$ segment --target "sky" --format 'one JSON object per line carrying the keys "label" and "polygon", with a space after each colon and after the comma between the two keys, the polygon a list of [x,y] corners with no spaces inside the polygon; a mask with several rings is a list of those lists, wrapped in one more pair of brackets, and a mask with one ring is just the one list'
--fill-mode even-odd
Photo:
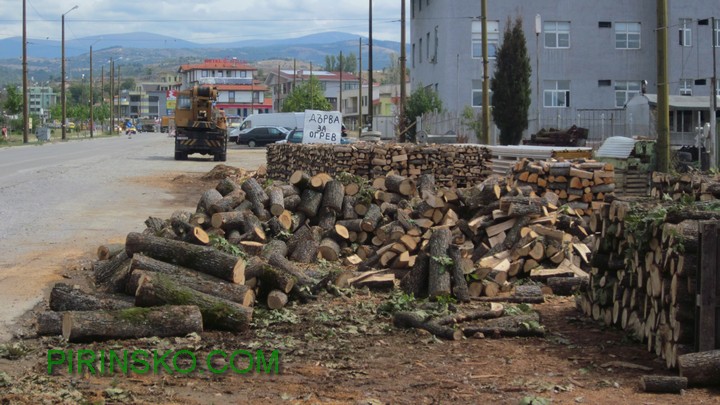
{"label": "sky", "polygon": [[[198,43],[220,43],[262,39],[281,39],[298,37],[326,31],[339,31],[368,36],[369,1],[355,0],[180,0],[171,1],[158,0],[26,0],[27,38],[61,40],[61,16],[65,13],[65,39],[70,40],[89,36],[135,32],[150,32]],[[373,0],[373,39],[400,41],[400,0]],[[23,0],[0,0],[0,39],[22,36],[22,10]],[[70,11],[76,4],[78,9]]]}

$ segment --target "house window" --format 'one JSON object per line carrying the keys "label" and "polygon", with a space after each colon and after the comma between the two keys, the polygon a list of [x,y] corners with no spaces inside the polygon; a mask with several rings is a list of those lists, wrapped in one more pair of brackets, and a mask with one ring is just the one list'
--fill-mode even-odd
{"label": "house window", "polygon": [[564,22],[548,21],[543,23],[544,39],[544,44],[546,48],[565,49],[570,47],[570,22]]}
{"label": "house window", "polygon": [[413,69],[415,66],[415,61],[416,55],[415,57],[416,52],[416,48],[415,44],[412,44],[412,65]]}
{"label": "house window", "polygon": [[235,91],[228,91],[228,102],[233,103],[235,102]]}
{"label": "house window", "polygon": [[562,80],[564,81],[545,81],[544,100],[544,107],[548,107],[565,108],[570,106],[570,81]]}
{"label": "house window", "polygon": [[692,47],[692,31],[691,27],[692,21],[691,19],[681,18],[679,26],[679,45],[685,47]]}
{"label": "house window", "polygon": [[422,38],[420,38],[419,41],[419,54],[418,63],[421,63],[423,58],[422,48],[423,46],[422,42]]}
{"label": "house window", "polygon": [[714,32],[714,46],[716,47],[720,47],[720,19],[716,19],[715,21]]}
{"label": "house window", "polygon": [[[482,107],[483,95],[482,80],[472,80],[472,107],[476,107],[478,108]],[[489,96],[492,97],[492,91]]]}
{"label": "house window", "polygon": [[[496,54],[500,36],[499,29],[499,21],[487,21],[488,54],[488,59],[494,59]],[[482,25],[481,21],[472,21],[472,32],[471,36],[472,44],[472,58],[477,59],[482,58]]]}
{"label": "house window", "polygon": [[208,71],[204,70],[202,70],[201,73],[201,77],[207,77],[208,75]]}
{"label": "house window", "polygon": [[716,88],[716,95],[719,96],[720,96],[720,80],[716,80],[716,84],[715,82]]}
{"label": "house window", "polygon": [[431,58],[430,51],[430,35],[429,31],[426,35],[426,54],[429,60]]}
{"label": "house window", "polygon": [[640,93],[641,87],[641,81],[615,81],[615,97],[616,101],[615,103],[616,107],[624,107],[629,100],[635,95]]}
{"label": "house window", "polygon": [[679,94],[685,96],[692,96],[693,90],[693,84],[694,80],[692,79],[680,79],[679,86]]}
{"label": "house window", "polygon": [[641,31],[641,27],[640,23],[615,23],[615,31],[616,49],[640,49]]}

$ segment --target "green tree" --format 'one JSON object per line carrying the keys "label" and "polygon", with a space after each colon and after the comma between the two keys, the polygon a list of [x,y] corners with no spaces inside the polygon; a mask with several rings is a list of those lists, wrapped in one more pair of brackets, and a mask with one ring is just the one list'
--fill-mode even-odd
{"label": "green tree", "polygon": [[325,63],[324,70],[334,72],[340,71],[341,66],[342,64],[342,72],[355,73],[357,70],[357,58],[353,52],[348,55],[325,55]]}
{"label": "green tree", "polygon": [[474,109],[469,106],[465,106],[462,114],[461,119],[462,124],[470,128],[475,134],[477,139],[479,139],[482,132],[482,117],[477,115],[476,114]]}
{"label": "green tree", "polygon": [[399,58],[397,54],[393,53],[389,56],[390,63],[389,66],[383,69],[385,75],[380,84],[400,84],[401,76],[401,66]]}
{"label": "green tree", "polygon": [[331,110],[332,106],[325,97],[321,84],[317,78],[311,76],[311,79],[296,86],[290,93],[283,103],[283,112],[301,112],[309,109],[327,111]]}
{"label": "green tree", "polygon": [[492,114],[495,123],[500,130],[500,145],[517,145],[522,138],[522,132],[528,128],[528,112],[531,100],[531,87],[530,83],[531,67],[526,45],[526,39],[522,27],[522,18],[517,17],[514,26],[508,17],[503,42],[496,53],[496,67],[490,85],[492,97]]}
{"label": "green tree", "polygon": [[22,93],[15,85],[10,85],[5,88],[6,94],[6,98],[3,106],[7,114],[11,115],[15,115],[20,113],[23,109],[23,100]]}
{"label": "green tree", "polygon": [[123,80],[120,86],[121,91],[122,90],[135,90],[136,85],[135,80],[134,78],[130,78]]}
{"label": "green tree", "polygon": [[405,111],[405,128],[410,127],[405,134],[404,139],[401,137],[400,141],[416,142],[416,126],[414,124],[417,118],[428,112],[435,110],[442,111],[442,102],[437,93],[430,88],[420,85],[411,95],[407,100]]}

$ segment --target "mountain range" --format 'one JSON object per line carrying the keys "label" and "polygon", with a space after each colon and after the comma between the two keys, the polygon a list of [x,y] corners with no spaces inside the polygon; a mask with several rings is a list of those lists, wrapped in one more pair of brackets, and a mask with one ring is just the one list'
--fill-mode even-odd
{"label": "mountain range", "polygon": [[[158,34],[140,32],[83,37],[65,41],[66,69],[70,76],[80,71],[89,69],[89,49],[93,46],[93,64],[96,69],[111,58],[119,65],[127,68],[126,73],[156,68],[163,70],[175,70],[181,64],[201,61],[207,58],[235,58],[249,62],[276,59],[290,61],[294,59],[323,67],[327,55],[338,55],[341,51],[346,55],[353,53],[357,55],[360,40],[367,45],[367,38],[343,32],[331,31],[296,38],[269,40],[250,40],[228,43],[201,44]],[[60,75],[61,41],[29,38],[27,50],[29,74],[34,81],[52,80]],[[14,81],[21,75],[22,37],[11,37],[0,40],[0,85]],[[381,69],[389,65],[392,54],[400,55],[400,42],[373,40],[373,69]],[[367,47],[363,47],[364,59],[367,54]]]}

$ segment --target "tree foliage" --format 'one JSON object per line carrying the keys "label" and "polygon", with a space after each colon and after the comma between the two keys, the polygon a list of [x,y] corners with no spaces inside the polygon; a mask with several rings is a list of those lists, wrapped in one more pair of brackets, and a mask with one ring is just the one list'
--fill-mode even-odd
{"label": "tree foliage", "polygon": [[23,108],[23,101],[22,92],[18,90],[17,86],[10,85],[5,88],[6,96],[5,101],[3,107],[6,113],[10,115],[15,115],[21,113]]}
{"label": "tree foliage", "polygon": [[528,113],[531,100],[531,65],[526,45],[526,40],[522,26],[522,18],[517,17],[514,23],[508,18],[504,35],[503,42],[497,51],[496,58],[496,67],[490,85],[492,93],[492,113],[494,121],[500,131],[500,143],[504,145],[514,145],[519,143],[522,138],[522,132],[528,128]]}
{"label": "tree foliage", "polygon": [[321,84],[317,78],[311,76],[310,80],[306,81],[295,86],[283,103],[282,112],[302,112],[308,109],[317,110],[328,111],[332,110],[332,106],[329,101],[325,98]]}
{"label": "tree foliage", "polygon": [[[409,97],[405,109],[405,114],[406,128],[415,123],[416,119],[425,113],[435,110],[442,111],[442,102],[438,94],[432,89],[420,85]],[[416,126],[412,126],[406,133],[404,141],[415,142],[416,138]]]}
{"label": "tree foliage", "polygon": [[357,72],[358,64],[357,57],[353,52],[348,55],[326,55],[325,59],[325,63],[324,70],[332,72],[339,72],[341,67],[341,61],[342,63],[342,71],[344,72],[353,73]]}
{"label": "tree foliage", "polygon": [[[381,84],[400,84],[402,71],[400,61],[398,55],[393,52],[389,57],[390,62],[388,66],[382,70],[386,74],[381,81]],[[407,69],[406,68],[406,77],[410,77],[407,73]]]}

